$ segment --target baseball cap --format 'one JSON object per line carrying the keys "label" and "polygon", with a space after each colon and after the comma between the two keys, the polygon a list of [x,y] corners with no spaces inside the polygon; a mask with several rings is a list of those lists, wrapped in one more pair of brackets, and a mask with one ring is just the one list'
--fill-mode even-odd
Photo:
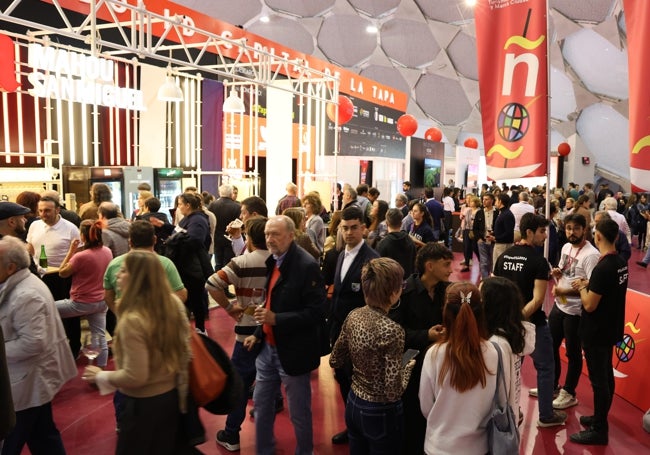
{"label": "baseball cap", "polygon": [[14,216],[25,215],[30,213],[30,209],[16,203],[6,201],[2,201],[0,204],[0,221]]}

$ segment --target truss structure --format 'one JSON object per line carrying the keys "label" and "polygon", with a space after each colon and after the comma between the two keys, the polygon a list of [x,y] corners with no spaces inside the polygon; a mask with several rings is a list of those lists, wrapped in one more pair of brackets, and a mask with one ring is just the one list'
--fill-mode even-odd
{"label": "truss structure", "polygon": [[[16,10],[21,3],[35,3],[28,0],[14,0],[6,7],[0,6],[0,21],[15,23],[32,29],[31,36],[57,35],[80,41],[82,47],[90,48],[91,55],[154,60],[171,65],[177,73],[190,73],[197,72],[217,78],[268,87],[281,80],[290,82],[281,84],[283,90],[325,102],[338,102],[339,80],[337,76],[312,68],[303,59],[289,59],[248,44],[245,39],[233,40],[196,27],[184,20],[183,15],[165,16],[147,10],[145,4],[140,0],[136,6],[119,0],[87,0],[91,13],[80,21],[77,14],[70,12],[63,7],[64,0],[46,0],[54,6],[63,27],[59,28],[35,22],[27,18],[18,16]],[[101,33],[106,30],[113,30],[110,40],[103,38]],[[163,32],[154,34],[154,28],[163,26]],[[215,63],[204,64],[211,54]],[[101,19],[97,16],[101,10]]]}

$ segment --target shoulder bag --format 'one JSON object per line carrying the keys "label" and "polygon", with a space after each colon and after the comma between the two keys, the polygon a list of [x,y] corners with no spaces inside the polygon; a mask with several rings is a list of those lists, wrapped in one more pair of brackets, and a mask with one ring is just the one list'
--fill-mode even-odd
{"label": "shoulder bag", "polygon": [[195,403],[199,406],[203,406],[220,396],[226,384],[227,376],[223,369],[215,360],[206,347],[201,335],[192,330],[190,345],[191,343],[192,357],[189,369],[189,388]]}
{"label": "shoulder bag", "polygon": [[503,387],[504,396],[507,397],[505,381],[503,371],[502,354],[500,348],[497,343],[492,342],[498,354],[498,366],[495,391],[490,419],[487,424],[488,440],[488,453],[496,455],[514,455],[519,454],[519,449],[520,437],[514,413],[506,398],[503,406],[499,401],[499,390]]}

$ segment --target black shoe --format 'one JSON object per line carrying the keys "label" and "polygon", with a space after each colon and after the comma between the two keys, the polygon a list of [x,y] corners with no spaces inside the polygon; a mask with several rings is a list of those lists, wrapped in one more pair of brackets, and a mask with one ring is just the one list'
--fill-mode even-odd
{"label": "black shoe", "polygon": [[219,430],[216,435],[216,442],[227,450],[232,452],[240,450],[240,441],[239,434],[233,433],[229,433],[224,430]]}
{"label": "black shoe", "polygon": [[641,261],[636,261],[636,264],[644,268],[647,268],[648,266],[649,265]]}
{"label": "black shoe", "polygon": [[470,268],[466,266],[467,267],[463,267],[460,271],[461,272],[469,272],[471,269]]}
{"label": "black shoe", "polygon": [[579,421],[581,425],[585,427],[592,427],[595,421],[595,416],[591,415],[589,416],[580,416]]}
{"label": "black shoe", "polygon": [[607,433],[601,433],[590,429],[588,430],[584,430],[574,434],[570,435],[570,440],[575,443],[589,445],[608,445],[608,437]]}
{"label": "black shoe", "polygon": [[348,433],[347,430],[345,430],[341,432],[336,434],[332,437],[332,443],[338,445],[343,444],[347,444],[349,441]]}

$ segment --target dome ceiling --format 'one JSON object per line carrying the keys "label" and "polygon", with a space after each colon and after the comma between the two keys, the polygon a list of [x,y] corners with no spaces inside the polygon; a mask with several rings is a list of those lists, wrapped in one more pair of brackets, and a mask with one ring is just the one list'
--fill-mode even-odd
{"label": "dome ceiling", "polygon": [[[447,136],[457,140],[480,133],[476,48],[473,11],[460,0],[177,0],[176,2],[226,22],[242,26],[251,32],[338,65],[408,93],[411,98],[408,111],[421,120],[421,124],[440,126]],[[629,175],[629,169],[626,103],[628,95],[627,58],[622,2],[615,0],[550,0],[551,76],[551,115],[554,141],[576,134],[596,157],[600,166],[625,176]]]}

